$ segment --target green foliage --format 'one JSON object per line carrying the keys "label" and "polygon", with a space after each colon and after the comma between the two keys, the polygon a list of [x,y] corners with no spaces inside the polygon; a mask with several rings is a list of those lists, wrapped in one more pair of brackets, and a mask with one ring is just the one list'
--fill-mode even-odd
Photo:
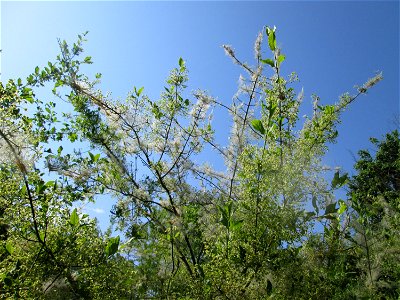
{"label": "green foliage", "polygon": [[266,29],[266,33],[268,37],[268,44],[271,51],[275,51],[276,49],[276,39],[275,32],[276,28],[275,27],[272,29],[268,27]]}
{"label": "green foliage", "polygon": [[332,181],[331,185],[333,189],[339,188],[346,184],[348,180],[348,176],[349,175],[345,174],[341,176],[340,177],[339,171],[336,171],[334,175],[334,177]]}
{"label": "green foliage", "polygon": [[358,289],[358,293],[366,297],[387,297],[394,300],[400,296],[399,248],[400,242],[399,236],[400,194],[399,176],[400,172],[400,141],[399,134],[397,130],[387,134],[385,140],[370,139],[378,147],[374,157],[368,150],[359,151],[360,158],[354,166],[358,173],[350,179],[349,189],[350,203],[355,212],[356,220],[353,221],[352,227],[356,234],[350,239],[352,243],[359,251],[359,260],[362,277]]}
{"label": "green foliage", "polygon": [[78,227],[79,225],[79,217],[77,213],[77,209],[75,208],[73,211],[69,220],[69,223],[74,227]]}
{"label": "green foliage", "polygon": [[[262,32],[255,42],[256,65],[251,67],[240,60],[229,46],[224,46],[225,51],[250,76],[240,81],[240,96],[227,106],[200,90],[187,95],[188,72],[185,60],[181,57],[168,78],[159,99],[151,99],[144,92],[144,87],[134,88],[125,101],[115,101],[96,88],[102,76],[99,72],[92,81],[80,71],[83,64],[92,64],[91,55],[81,59],[86,32],[72,45],[59,40],[61,54],[43,68],[37,67],[27,78],[0,84],[0,150],[7,161],[0,160],[0,289],[2,298],[51,299],[290,299],[352,299],[359,295],[398,298],[399,265],[398,178],[398,132],[388,136],[388,142],[380,143],[376,160],[365,150],[356,166],[360,174],[349,180],[348,175],[336,172],[330,185],[326,182],[321,161],[329,143],[334,141],[338,134],[336,126],[344,109],[368,88],[381,79],[381,75],[371,80],[354,96],[342,95],[338,104],[321,106],[318,97],[314,95],[314,114],[301,123],[298,115],[302,98],[291,86],[297,80],[294,73],[286,79],[281,74],[280,68],[286,57],[278,47],[276,29],[267,27],[265,33],[272,58],[261,59]],[[112,222],[124,236],[111,237],[111,232],[102,235],[94,221],[80,211],[78,203],[94,200],[99,193],[118,200],[112,211]],[[222,148],[214,140],[210,109],[222,108],[232,115],[230,142]],[[69,103],[72,113],[61,113],[54,102],[43,102],[36,98],[34,90],[40,86],[50,87],[54,95]],[[226,161],[226,172],[218,172],[198,159],[205,148]],[[336,200],[334,192],[350,183],[351,201]],[[46,168],[36,169],[44,161]],[[317,231],[316,222],[323,230]]]}
{"label": "green foliage", "polygon": [[119,235],[118,237],[117,235],[116,237],[112,238],[109,240],[105,249],[105,252],[107,256],[111,256],[115,254],[118,250],[120,239]]}
{"label": "green foliage", "polygon": [[349,186],[351,190],[352,205],[359,215],[367,221],[372,223],[381,221],[384,208],[381,200],[399,213],[400,205],[399,199],[400,195],[400,149],[399,132],[396,130],[386,135],[385,141],[379,141],[375,139],[370,139],[378,148],[375,154],[375,158],[368,150],[361,150],[359,153],[360,158],[355,165],[355,168],[358,172],[357,176],[353,176]]}
{"label": "green foliage", "polygon": [[253,119],[251,123],[253,127],[253,128],[261,134],[265,134],[265,130],[261,121],[261,120],[254,119],[254,121]]}
{"label": "green foliage", "polygon": [[262,59],[261,61],[262,63],[270,65],[272,67],[276,66],[275,65],[274,61],[271,59]]}

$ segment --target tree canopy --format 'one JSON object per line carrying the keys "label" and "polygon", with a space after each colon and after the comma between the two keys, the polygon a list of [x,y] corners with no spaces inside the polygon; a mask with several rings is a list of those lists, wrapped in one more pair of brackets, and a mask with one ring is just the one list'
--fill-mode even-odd
{"label": "tree canopy", "polygon": [[[285,76],[280,71],[286,57],[278,46],[276,28],[266,27],[255,40],[253,64],[243,62],[230,45],[223,45],[225,52],[242,71],[237,93],[230,104],[220,102],[203,90],[187,93],[188,72],[185,60],[181,57],[167,79],[159,99],[150,99],[143,87],[135,87],[124,100],[117,100],[99,90],[100,72],[92,79],[81,72],[81,66],[93,63],[90,56],[82,57],[86,34],[80,35],[74,44],[60,41],[60,55],[45,67],[38,67],[25,79],[11,80],[0,85],[0,291],[3,298],[76,299],[318,299],[399,298],[399,291],[399,137],[397,131],[389,134],[384,142],[375,141],[379,149],[375,158],[363,150],[355,167],[359,174],[351,178],[344,172],[328,170],[321,162],[330,145],[338,136],[337,125],[343,112],[354,101],[383,78],[379,72],[354,92],[341,95],[337,103],[322,105],[317,96],[313,96],[313,114],[305,118],[298,117],[303,97],[302,92],[296,93],[292,86],[298,79],[295,73]],[[77,208],[79,202],[94,201],[100,196],[116,200],[111,219],[121,234],[116,236],[112,231],[100,232],[94,220]],[[218,129],[212,126],[212,110],[222,109],[231,115],[229,143],[221,146],[214,135]],[[40,100],[34,93],[40,86],[51,90],[57,100]],[[225,162],[225,170],[215,170],[203,156],[216,156]],[[335,191],[349,185],[349,199],[337,199]],[[65,102],[72,108],[68,113],[58,108]]]}

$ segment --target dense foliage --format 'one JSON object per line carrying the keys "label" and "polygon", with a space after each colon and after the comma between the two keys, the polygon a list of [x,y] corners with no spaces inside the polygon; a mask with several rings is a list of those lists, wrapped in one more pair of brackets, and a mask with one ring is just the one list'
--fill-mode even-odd
{"label": "dense foliage", "polygon": [[[230,104],[222,103],[201,90],[187,96],[188,74],[185,61],[180,57],[177,68],[173,69],[158,100],[149,99],[142,88],[134,88],[124,101],[113,100],[97,88],[102,74],[91,80],[79,70],[82,65],[91,63],[91,57],[80,58],[85,35],[70,47],[65,41],[59,43],[61,52],[55,61],[42,68],[37,67],[25,81],[20,79],[0,84],[0,293],[2,298],[45,299],[380,299],[398,299],[400,291],[399,189],[400,181],[399,135],[396,130],[381,142],[375,139],[378,149],[375,157],[363,150],[355,167],[358,173],[352,178],[342,172],[329,170],[320,163],[330,144],[338,135],[336,128],[341,114],[355,99],[381,80],[382,74],[378,74],[358,88],[355,95],[345,93],[336,104],[322,105],[314,95],[312,116],[302,119],[298,116],[303,92],[297,95],[292,86],[298,77],[293,73],[286,79],[279,70],[286,57],[277,46],[275,28],[267,28],[255,41],[255,64],[251,65],[241,61],[230,46],[224,45],[225,52],[245,73],[240,79],[238,92]],[[112,211],[112,221],[125,236],[112,236],[112,231],[100,232],[95,221],[79,209],[79,204],[97,199],[100,195],[118,200]],[[231,114],[229,143],[221,146],[215,138],[211,110]],[[48,86],[59,101],[42,101],[35,96],[35,89]],[[215,170],[202,156],[205,152],[225,161],[226,170]],[[336,200],[335,191],[348,185],[349,200]],[[325,181],[333,174],[332,183]]]}

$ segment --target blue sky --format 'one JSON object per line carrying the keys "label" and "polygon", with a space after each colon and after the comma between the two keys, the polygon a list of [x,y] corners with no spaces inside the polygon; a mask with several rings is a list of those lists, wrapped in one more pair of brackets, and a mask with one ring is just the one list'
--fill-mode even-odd
{"label": "blue sky", "polygon": [[[190,78],[188,90],[204,89],[225,104],[229,104],[236,91],[238,77],[242,71],[225,55],[221,44],[231,44],[237,55],[245,61],[252,62],[254,41],[258,33],[265,25],[276,26],[278,43],[286,57],[282,73],[287,75],[296,70],[301,82],[296,87],[305,87],[304,114],[311,111],[311,94],[316,93],[324,104],[337,102],[339,95],[347,91],[354,92],[353,86],[362,84],[377,71],[383,71],[384,79],[365,96],[357,100],[343,116],[337,143],[332,146],[324,162],[332,166],[341,166],[351,173],[355,155],[359,149],[370,148],[369,137],[380,137],[385,133],[399,126],[399,2],[368,1],[342,2],[272,2],[268,1],[248,2],[195,2],[187,1],[137,2],[133,1],[113,2],[76,1],[72,2],[33,2],[1,1],[1,67],[2,79],[24,77],[34,70],[37,65],[41,66],[54,59],[58,52],[57,37],[73,42],[78,34],[89,30],[88,41],[85,46],[85,54],[92,56],[94,64],[86,69],[88,74],[103,73],[102,90],[111,91],[115,98],[122,98],[135,86],[145,86],[145,92],[152,98],[158,98],[163,88],[165,78],[181,57],[186,60]],[[216,118],[213,123],[221,138],[229,131],[227,118]],[[105,224],[111,203],[102,201],[97,207],[107,212],[102,214],[93,213]]]}

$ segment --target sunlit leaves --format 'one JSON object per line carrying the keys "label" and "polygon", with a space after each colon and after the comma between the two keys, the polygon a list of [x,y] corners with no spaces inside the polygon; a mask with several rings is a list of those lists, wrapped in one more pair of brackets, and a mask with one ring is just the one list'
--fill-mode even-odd
{"label": "sunlit leaves", "polygon": [[40,242],[44,243],[45,241],[46,243],[45,239],[46,235],[44,231],[40,231],[39,234],[39,238]]}
{"label": "sunlit leaves", "polygon": [[12,241],[7,241],[5,247],[6,251],[11,255],[13,254],[14,250],[14,248],[11,242]]}
{"label": "sunlit leaves", "polygon": [[78,227],[79,225],[79,216],[77,212],[77,211],[76,207],[71,214],[70,218],[69,219],[69,224],[73,226],[74,227]]}
{"label": "sunlit leaves", "polygon": [[184,63],[185,63],[183,59],[180,57],[179,59],[179,63],[178,61],[180,68],[182,68],[184,67]]}
{"label": "sunlit leaves", "polygon": [[267,64],[271,66],[271,67],[275,67],[275,62],[271,59],[261,59],[260,61],[265,64]]}
{"label": "sunlit leaves", "polygon": [[231,220],[230,226],[230,230],[234,231],[240,229],[240,228],[243,224],[243,220]]}
{"label": "sunlit leaves", "polygon": [[272,29],[269,27],[266,28],[266,33],[268,37],[268,44],[271,51],[275,51],[276,49],[276,37],[275,32],[276,28],[275,27]]}
{"label": "sunlit leaves", "polygon": [[262,120],[255,119],[251,121],[251,123],[254,129],[259,132],[259,133],[263,135],[264,133],[265,135],[265,129],[261,121]]}
{"label": "sunlit leaves", "polygon": [[91,64],[92,64],[92,62],[91,58],[92,60],[91,56],[87,56],[86,58],[85,56],[84,63]]}
{"label": "sunlit leaves", "polygon": [[89,151],[89,156],[92,163],[96,163],[99,159],[100,157],[100,153],[96,154],[94,154],[90,152]]}
{"label": "sunlit leaves", "polygon": [[281,54],[280,54],[277,59],[278,65],[280,65],[285,59],[286,58],[285,55]]}
{"label": "sunlit leaves", "polygon": [[239,229],[242,225],[243,224],[243,220],[234,220],[233,216],[232,207],[233,203],[232,202],[228,202],[222,206],[218,206],[218,208],[221,214],[220,223],[228,230],[235,230]]}
{"label": "sunlit leaves", "polygon": [[[348,181],[347,174],[335,173],[331,185],[326,183],[320,162],[325,152],[326,142],[333,141],[337,134],[335,127],[341,107],[334,105],[321,105],[315,100],[314,115],[298,125],[300,100],[295,98],[293,75],[286,80],[279,67],[286,58],[277,46],[276,28],[266,27],[267,45],[272,52],[272,59],[256,56],[256,67],[240,61],[229,47],[225,47],[233,59],[249,76],[241,80],[239,93],[232,104],[219,103],[233,115],[231,143],[227,148],[214,143],[209,110],[218,101],[201,92],[191,95],[185,91],[188,79],[185,60],[181,57],[167,79],[159,99],[154,100],[144,94],[144,87],[134,88],[124,102],[116,101],[95,88],[101,76],[97,73],[93,81],[81,73],[80,65],[92,63],[91,57],[77,58],[83,51],[83,35],[72,46],[60,41],[61,53],[55,62],[35,70],[26,80],[30,87],[44,86],[50,81],[55,94],[73,106],[74,112],[56,115],[55,103],[38,101],[30,88],[20,79],[1,88],[2,102],[7,112],[3,118],[13,125],[11,132],[24,132],[25,149],[39,149],[24,182],[20,172],[3,173],[5,179],[13,177],[14,184],[0,185],[3,198],[7,199],[4,212],[12,228],[0,236],[7,239],[2,245],[1,286],[13,290],[17,283],[14,263],[20,256],[24,261],[24,269],[33,273],[19,283],[25,292],[31,289],[26,282],[34,281],[41,294],[44,286],[37,277],[51,282],[59,274],[69,280],[68,286],[79,286],[76,292],[79,297],[97,299],[112,293],[113,299],[144,298],[150,295],[155,298],[232,299],[238,298],[255,299],[276,296],[283,298],[322,298],[332,294],[323,289],[327,286],[344,286],[340,283],[328,281],[333,275],[330,262],[337,263],[335,254],[346,253],[341,238],[349,235],[344,222],[350,212],[347,201],[335,201],[334,190],[345,186]],[[112,213],[118,230],[124,230],[129,240],[120,245],[122,238],[99,233],[93,220],[78,211],[75,201],[90,200],[97,194],[106,192],[120,201]],[[227,171],[216,172],[212,167],[200,165],[193,154],[200,154],[205,147],[214,155],[225,159]],[[47,175],[35,169],[43,157],[51,176],[61,177],[55,182],[41,179]],[[23,115],[20,105],[35,104],[33,116]],[[128,292],[122,296],[116,295],[119,285]],[[261,37],[255,45],[261,50]],[[119,277],[125,271],[131,275]],[[75,144],[67,148],[68,141]]]}
{"label": "sunlit leaves", "polygon": [[105,252],[107,256],[111,256],[118,252],[119,245],[120,241],[120,236],[118,236],[110,238],[106,246],[105,251]]}
{"label": "sunlit leaves", "polygon": [[138,90],[135,86],[134,88],[134,92],[136,97],[140,97],[140,96],[142,93],[144,89],[144,87],[140,87]]}
{"label": "sunlit leaves", "polygon": [[337,212],[340,215],[344,213],[347,208],[347,203],[346,205],[345,201],[341,200],[338,201],[339,205],[339,208]]}

